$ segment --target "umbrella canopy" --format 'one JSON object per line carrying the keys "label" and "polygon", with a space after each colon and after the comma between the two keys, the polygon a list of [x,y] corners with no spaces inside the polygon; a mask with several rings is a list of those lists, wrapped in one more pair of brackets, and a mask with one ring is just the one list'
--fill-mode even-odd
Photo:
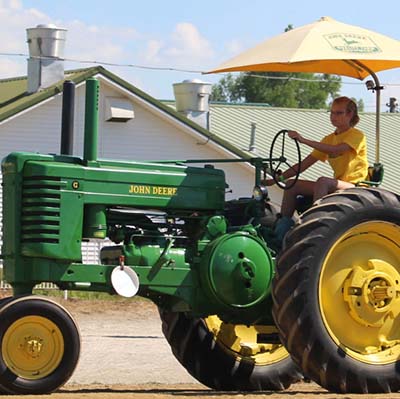
{"label": "umbrella canopy", "polygon": [[270,39],[220,65],[208,73],[241,71],[278,72],[302,72],[336,74],[356,78],[361,80],[370,75],[383,70],[400,67],[400,42],[391,38],[363,28],[342,23],[329,17],[323,17],[316,22],[286,32]]}

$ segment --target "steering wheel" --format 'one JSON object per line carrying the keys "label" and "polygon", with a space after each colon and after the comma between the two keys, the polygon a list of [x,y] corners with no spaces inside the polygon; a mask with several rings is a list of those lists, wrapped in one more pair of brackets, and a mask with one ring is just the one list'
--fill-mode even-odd
{"label": "steering wheel", "polygon": [[[290,139],[290,142],[294,143],[296,151],[297,159],[297,167],[295,168],[288,162],[285,156],[285,143],[288,130],[280,130],[275,136],[272,142],[270,149],[270,168],[271,174],[274,180],[279,187],[285,190],[292,188],[297,181],[300,175],[301,170],[300,169],[301,158],[300,145],[296,139]],[[279,179],[282,172],[279,168],[283,164],[284,164],[295,172],[295,174],[290,183],[285,183]],[[275,147],[278,147],[280,144],[280,155],[274,157]],[[275,166],[273,159],[278,159],[278,163]]]}

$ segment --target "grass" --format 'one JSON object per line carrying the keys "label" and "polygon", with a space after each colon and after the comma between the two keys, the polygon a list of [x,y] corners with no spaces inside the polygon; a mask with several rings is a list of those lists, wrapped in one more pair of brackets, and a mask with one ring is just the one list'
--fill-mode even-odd
{"label": "grass", "polygon": [[[67,292],[68,298],[74,299],[101,300],[115,300],[120,297],[117,295],[111,295],[107,293],[82,291],[68,290]],[[38,289],[34,289],[32,293],[43,296],[56,297],[64,297],[64,291],[56,290],[57,289],[50,290]]]}

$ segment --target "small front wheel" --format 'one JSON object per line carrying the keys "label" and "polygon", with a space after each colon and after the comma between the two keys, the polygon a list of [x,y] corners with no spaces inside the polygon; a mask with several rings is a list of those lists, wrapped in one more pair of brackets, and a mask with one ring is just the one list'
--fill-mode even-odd
{"label": "small front wheel", "polygon": [[47,299],[34,296],[16,297],[1,304],[0,311],[0,389],[11,394],[42,394],[51,392],[64,384],[72,374],[78,362],[80,350],[80,338],[77,326],[71,315],[61,306]]}

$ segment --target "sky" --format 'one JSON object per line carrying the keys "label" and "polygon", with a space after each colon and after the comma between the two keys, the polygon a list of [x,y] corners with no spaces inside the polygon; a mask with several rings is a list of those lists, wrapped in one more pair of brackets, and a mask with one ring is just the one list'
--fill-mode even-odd
{"label": "sky", "polygon": [[[65,69],[74,69],[93,66],[93,60],[157,99],[173,99],[173,84],[188,79],[198,79],[215,84],[222,78],[222,74],[203,75],[199,71],[206,71],[263,41],[279,34],[290,24],[295,28],[315,21],[324,16],[329,16],[342,22],[363,27],[400,40],[400,2],[388,2],[368,7],[365,2],[343,0],[327,1],[287,0],[283,3],[264,0],[239,1],[235,0],[203,0],[199,3],[177,0],[95,0],[0,0],[0,78],[26,75],[28,47],[26,41],[26,29],[42,24],[52,24],[67,29],[64,57],[72,61],[66,62]],[[365,87],[365,82],[343,77],[342,94],[364,100],[365,111],[375,111],[375,95]],[[385,88],[382,92],[382,111],[386,113],[390,96],[400,99],[400,68],[379,73],[378,77]],[[124,66],[111,66],[104,63],[120,64]]]}

